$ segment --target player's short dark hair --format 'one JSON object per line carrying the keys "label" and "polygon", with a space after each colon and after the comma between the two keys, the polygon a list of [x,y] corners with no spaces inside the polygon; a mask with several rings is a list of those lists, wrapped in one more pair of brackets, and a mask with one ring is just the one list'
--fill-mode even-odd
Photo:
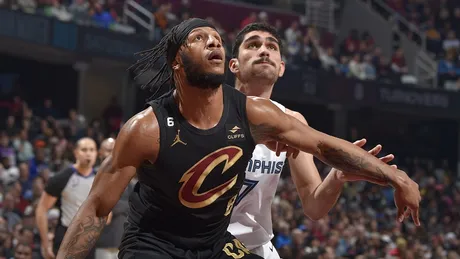
{"label": "player's short dark hair", "polygon": [[272,26],[266,23],[251,23],[243,28],[237,35],[234,43],[232,49],[232,56],[233,58],[237,58],[239,54],[239,48],[241,45],[246,35],[247,34],[253,31],[261,31],[270,33],[278,42],[280,51],[283,49],[281,36],[279,34],[275,27]]}

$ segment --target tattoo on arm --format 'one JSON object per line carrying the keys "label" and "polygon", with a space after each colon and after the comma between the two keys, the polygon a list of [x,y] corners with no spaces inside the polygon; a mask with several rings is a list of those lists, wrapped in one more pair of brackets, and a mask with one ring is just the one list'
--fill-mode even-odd
{"label": "tattoo on arm", "polygon": [[[331,147],[324,143],[320,142],[317,147],[324,160],[329,164],[334,167],[343,171],[349,172],[355,175],[360,176],[364,176],[370,180],[373,180],[381,182],[390,183],[388,178],[380,167],[375,167],[365,159],[365,158],[348,153],[341,149]],[[374,174],[371,172],[375,172]]]}
{"label": "tattoo on arm", "polygon": [[68,242],[62,244],[64,254],[64,258],[69,259],[82,259],[86,257],[90,250],[94,247],[97,240],[106,223],[106,217],[88,216],[82,220],[77,221],[70,226],[67,234],[70,239],[64,239]]}
{"label": "tattoo on arm", "polygon": [[282,142],[285,138],[284,137],[279,135],[279,130],[272,126],[263,123],[258,125],[257,125],[250,123],[250,128],[251,134],[254,140],[258,143],[263,143],[263,142],[271,140],[278,141]]}

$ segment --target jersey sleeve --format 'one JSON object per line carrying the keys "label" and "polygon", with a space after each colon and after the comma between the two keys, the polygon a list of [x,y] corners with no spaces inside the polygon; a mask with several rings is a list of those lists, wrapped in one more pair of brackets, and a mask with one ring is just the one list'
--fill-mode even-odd
{"label": "jersey sleeve", "polygon": [[45,192],[50,195],[54,197],[59,197],[64,189],[73,173],[73,172],[72,168],[67,168],[53,176],[53,177],[49,178],[48,182],[45,188]]}

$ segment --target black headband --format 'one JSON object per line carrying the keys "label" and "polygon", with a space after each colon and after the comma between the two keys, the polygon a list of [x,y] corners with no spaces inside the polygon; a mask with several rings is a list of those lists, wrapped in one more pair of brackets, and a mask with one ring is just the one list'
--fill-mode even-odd
{"label": "black headband", "polygon": [[202,19],[197,18],[193,18],[185,21],[174,27],[170,32],[171,35],[168,43],[167,44],[167,63],[171,66],[174,59],[181,46],[183,46],[186,41],[188,36],[191,32],[193,30],[200,27],[208,27],[212,28],[216,30],[214,26],[207,21]]}
{"label": "black headband", "polygon": [[158,87],[157,92],[161,86],[171,79],[172,73],[172,64],[179,50],[185,43],[190,32],[195,29],[201,27],[209,27],[217,30],[212,24],[205,20],[197,18],[193,18],[186,20],[175,26],[168,32],[154,48],[137,53],[142,57],[133,65],[128,69],[135,73],[136,78],[148,70],[153,68],[157,62],[162,57],[166,59],[166,63],[164,63],[155,75],[145,84],[141,88],[145,88],[150,85],[152,91],[156,87]]}

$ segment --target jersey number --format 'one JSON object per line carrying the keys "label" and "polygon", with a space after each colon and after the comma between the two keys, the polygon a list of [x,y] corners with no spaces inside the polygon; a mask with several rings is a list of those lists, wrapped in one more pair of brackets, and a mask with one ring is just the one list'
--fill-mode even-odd
{"label": "jersey number", "polygon": [[258,183],[259,181],[252,180],[246,179],[245,179],[243,183],[242,191],[238,197],[236,201],[235,206],[238,205],[241,200],[252,190],[253,190]]}
{"label": "jersey number", "polygon": [[167,117],[167,126],[170,127],[174,126],[174,122],[173,117]]}
{"label": "jersey number", "polygon": [[243,258],[246,254],[250,254],[249,250],[238,240],[237,239],[233,239],[233,242],[226,243],[223,249],[224,252],[229,256],[235,259]]}

